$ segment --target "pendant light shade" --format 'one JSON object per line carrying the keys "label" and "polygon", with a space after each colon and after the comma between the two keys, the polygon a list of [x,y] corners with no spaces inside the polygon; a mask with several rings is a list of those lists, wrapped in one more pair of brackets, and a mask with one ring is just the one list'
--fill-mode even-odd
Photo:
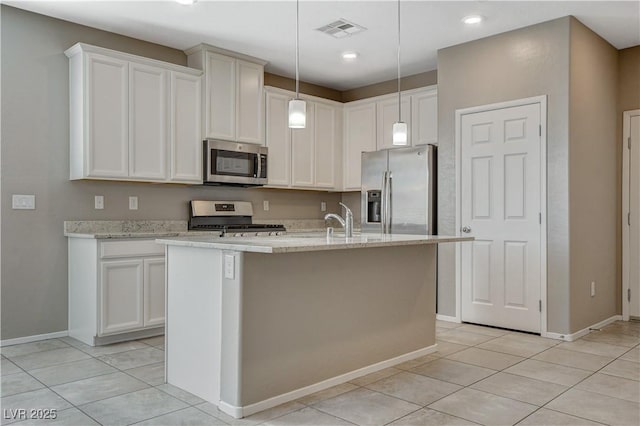
{"label": "pendant light shade", "polygon": [[298,99],[294,99],[289,101],[289,121],[288,128],[306,128],[306,102],[302,100]]}
{"label": "pendant light shade", "polygon": [[295,99],[289,101],[289,113],[288,128],[306,128],[306,101],[299,99],[299,0],[296,0],[296,45],[295,68],[296,76],[296,95]]}
{"label": "pendant light shade", "polygon": [[402,146],[407,145],[408,141],[408,137],[407,124],[404,122],[399,121],[393,124],[393,145],[398,146]]}
{"label": "pendant light shade", "polygon": [[398,38],[397,55],[397,77],[398,99],[398,121],[393,124],[393,129],[392,142],[394,146],[404,146],[408,145],[408,131],[407,124],[401,120],[401,84],[400,61],[400,0],[398,0],[397,7]]}

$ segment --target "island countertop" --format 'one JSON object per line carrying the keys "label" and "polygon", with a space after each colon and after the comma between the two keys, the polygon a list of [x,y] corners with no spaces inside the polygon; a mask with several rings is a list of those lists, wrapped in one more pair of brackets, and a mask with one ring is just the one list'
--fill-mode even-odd
{"label": "island countertop", "polygon": [[338,235],[327,237],[322,233],[309,233],[269,237],[232,237],[216,238],[200,236],[196,237],[164,238],[156,239],[157,243],[177,246],[206,248],[244,252],[265,253],[282,253],[333,250],[398,246],[417,245],[472,241],[474,237],[450,236],[444,236],[363,233],[350,238]]}

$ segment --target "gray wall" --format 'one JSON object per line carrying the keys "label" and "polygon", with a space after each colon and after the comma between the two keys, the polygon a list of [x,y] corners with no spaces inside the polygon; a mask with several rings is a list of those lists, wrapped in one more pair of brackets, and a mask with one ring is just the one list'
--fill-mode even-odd
{"label": "gray wall", "polygon": [[[257,219],[321,218],[320,201],[326,201],[330,211],[339,212],[340,193],[254,189],[226,189],[157,184],[78,181],[69,181],[69,137],[68,60],[62,52],[78,41],[161,60],[186,65],[186,57],[181,51],[16,9],[2,5],[1,10],[2,109],[1,184],[2,210],[1,241],[2,267],[1,338],[6,339],[67,330],[67,248],[63,230],[63,220],[187,219],[187,201],[196,198],[246,200],[253,201]],[[11,194],[36,194],[36,210],[11,210]],[[105,210],[93,210],[93,195],[105,195]],[[128,211],[128,195],[138,195],[139,211]],[[270,212],[262,212],[262,199],[269,199],[271,206]]]}
{"label": "gray wall", "polygon": [[[548,193],[548,313],[549,331],[564,333],[569,331],[569,214],[568,167],[569,145],[569,68],[570,18],[567,17],[440,50],[438,54],[438,112],[439,116],[438,225],[439,234],[455,234],[455,188],[454,118],[456,109],[541,95],[548,95],[547,189]],[[439,255],[438,312],[445,315],[455,315],[455,269],[454,246],[442,245]]]}
{"label": "gray wall", "polygon": [[[438,91],[439,111],[439,233],[455,233],[455,198],[454,115],[456,109],[540,95],[547,95],[547,311],[548,331],[562,334],[573,333],[619,313],[620,305],[620,167],[616,134],[618,118],[618,51],[572,16],[559,19],[442,50],[438,54],[439,72]],[[455,315],[455,269],[453,248],[444,246],[440,251],[439,274],[439,314]],[[590,281],[596,281],[596,297],[590,297]],[[631,81],[626,88],[633,88]]]}
{"label": "gray wall", "polygon": [[[618,52],[615,48],[576,19],[571,19],[570,87],[570,143],[569,183],[570,239],[570,330],[574,332],[585,328],[616,314],[620,298],[618,267],[618,260],[621,256],[621,238],[617,231],[620,215],[621,199],[619,195],[618,178],[620,163],[617,158],[617,149],[620,145],[620,140],[616,138],[617,115]],[[596,295],[591,297],[590,286],[592,281],[596,281]]]}

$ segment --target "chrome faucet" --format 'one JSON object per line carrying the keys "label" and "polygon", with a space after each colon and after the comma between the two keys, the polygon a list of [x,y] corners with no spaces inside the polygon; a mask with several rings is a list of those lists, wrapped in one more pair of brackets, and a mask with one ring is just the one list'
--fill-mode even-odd
{"label": "chrome faucet", "polygon": [[341,202],[338,203],[346,210],[346,214],[344,219],[339,215],[333,213],[329,213],[325,215],[324,219],[327,220],[332,218],[337,220],[344,229],[345,233],[345,236],[349,238],[353,237],[353,214],[350,208]]}

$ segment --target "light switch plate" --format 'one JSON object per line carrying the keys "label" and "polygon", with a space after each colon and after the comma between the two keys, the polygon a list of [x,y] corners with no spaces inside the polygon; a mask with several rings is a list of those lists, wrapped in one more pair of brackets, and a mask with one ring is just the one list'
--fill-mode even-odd
{"label": "light switch plate", "polygon": [[35,195],[28,195],[12,194],[12,209],[20,209],[35,210]]}
{"label": "light switch plate", "polygon": [[224,272],[225,278],[233,280],[235,276],[235,259],[233,255],[229,255],[227,254],[224,258]]}
{"label": "light switch plate", "polygon": [[269,201],[268,200],[264,200],[263,203],[263,210],[265,211],[269,211],[270,207]]}
{"label": "light switch plate", "polygon": [[104,196],[98,195],[97,194],[94,198],[94,208],[97,209],[104,209]]}
{"label": "light switch plate", "polygon": [[130,196],[129,199],[129,209],[132,210],[137,210],[138,208],[138,197],[136,196]]}
{"label": "light switch plate", "polygon": [[321,212],[325,212],[327,209],[326,202],[322,201],[324,202],[321,202],[321,207],[320,205]]}

